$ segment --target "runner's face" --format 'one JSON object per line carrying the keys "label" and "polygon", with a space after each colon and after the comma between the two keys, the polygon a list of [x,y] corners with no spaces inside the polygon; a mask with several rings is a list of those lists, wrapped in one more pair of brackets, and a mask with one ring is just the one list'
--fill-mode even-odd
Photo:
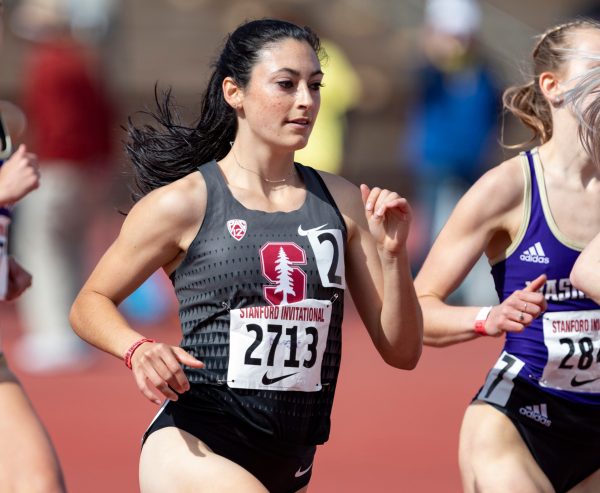
{"label": "runner's face", "polygon": [[572,78],[566,82],[567,90],[573,88],[572,93],[566,95],[572,100],[580,131],[586,146],[586,150],[590,152],[593,160],[600,166],[600,141],[598,131],[600,127],[600,29],[587,28],[574,33],[572,43],[574,50],[573,58],[567,66],[567,77]]}
{"label": "runner's face", "polygon": [[311,46],[304,42],[293,39],[286,39],[263,49],[256,64],[252,69],[250,81],[243,92],[243,112],[242,121],[254,136],[272,145],[293,150],[301,149],[306,145],[320,107],[320,89],[323,76],[318,58]]}
{"label": "runner's face", "polygon": [[[572,38],[570,51],[573,51],[566,56],[568,60],[566,65],[562,83],[565,91],[573,88],[594,70],[600,69],[600,29],[587,28],[578,30],[571,34]],[[597,93],[591,93],[585,100],[581,102],[581,109],[588,107],[591,101],[599,96]]]}

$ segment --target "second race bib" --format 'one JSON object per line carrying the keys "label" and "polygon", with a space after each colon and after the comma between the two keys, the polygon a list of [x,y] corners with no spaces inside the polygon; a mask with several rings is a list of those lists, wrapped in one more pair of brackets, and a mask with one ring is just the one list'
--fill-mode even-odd
{"label": "second race bib", "polygon": [[544,313],[543,318],[544,341],[548,351],[548,360],[539,383],[543,386],[575,392],[600,393],[600,310],[579,311]]}

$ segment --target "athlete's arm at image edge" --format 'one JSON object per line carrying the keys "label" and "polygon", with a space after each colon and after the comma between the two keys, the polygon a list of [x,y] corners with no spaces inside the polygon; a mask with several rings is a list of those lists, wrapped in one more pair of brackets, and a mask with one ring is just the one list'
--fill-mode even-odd
{"label": "athlete's arm at image edge", "polygon": [[572,270],[570,278],[573,285],[598,303],[600,303],[600,232],[594,238],[585,248],[579,256]]}

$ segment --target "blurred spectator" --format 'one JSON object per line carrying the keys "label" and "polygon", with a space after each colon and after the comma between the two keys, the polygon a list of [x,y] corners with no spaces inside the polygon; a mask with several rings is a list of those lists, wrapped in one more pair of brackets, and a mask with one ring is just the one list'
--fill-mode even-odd
{"label": "blurred spectator", "polygon": [[344,140],[346,127],[346,115],[359,101],[361,89],[360,79],[340,46],[330,40],[322,39],[322,45],[327,55],[327,59],[323,61],[324,80],[324,86],[321,91],[321,105],[318,118],[312,131],[308,145],[303,149],[295,153],[295,160],[299,162],[330,173],[339,174],[342,169],[345,144]]}
{"label": "blurred spectator", "polygon": [[17,33],[31,42],[25,63],[23,95],[24,105],[29,122],[29,140],[39,157],[44,186],[21,203],[17,212],[15,242],[23,261],[35,274],[35,284],[20,300],[19,307],[26,334],[19,342],[15,350],[15,361],[26,371],[37,372],[80,368],[89,358],[86,346],[72,334],[68,320],[70,306],[82,282],[85,257],[87,229],[91,219],[93,199],[102,183],[110,150],[112,110],[99,77],[99,65],[90,48],[85,47],[71,35],[66,6],[55,0],[31,0],[22,3],[16,12],[13,24]]}
{"label": "blurred spectator", "polygon": [[425,21],[422,33],[423,62],[414,80],[416,90],[408,116],[406,133],[401,140],[401,159],[408,162],[415,180],[415,205],[423,222],[421,229],[424,233],[421,249],[412,261],[417,270],[434,240],[460,197],[489,165],[489,152],[494,140],[500,107],[500,97],[495,80],[477,48],[477,35],[480,24],[480,9],[475,0],[431,0],[426,3]]}

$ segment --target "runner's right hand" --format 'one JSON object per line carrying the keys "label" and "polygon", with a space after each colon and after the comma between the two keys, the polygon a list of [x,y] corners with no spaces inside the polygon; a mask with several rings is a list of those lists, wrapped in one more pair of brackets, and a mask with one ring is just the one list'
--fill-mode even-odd
{"label": "runner's right hand", "polygon": [[[194,368],[204,368],[205,365],[180,347],[159,343],[145,342],[136,350],[131,359],[131,365],[137,385],[143,395],[156,404],[160,404],[164,398],[174,401],[178,400],[178,395],[189,390],[190,385],[182,369],[181,364]],[[152,386],[162,394],[159,399]]]}
{"label": "runner's right hand", "polygon": [[546,275],[542,274],[523,289],[515,291],[499,305],[493,307],[485,323],[485,330],[488,335],[496,337],[501,335],[506,332],[521,332],[536,318],[547,309],[547,305],[544,294],[538,291],[545,283],[547,279]]}

